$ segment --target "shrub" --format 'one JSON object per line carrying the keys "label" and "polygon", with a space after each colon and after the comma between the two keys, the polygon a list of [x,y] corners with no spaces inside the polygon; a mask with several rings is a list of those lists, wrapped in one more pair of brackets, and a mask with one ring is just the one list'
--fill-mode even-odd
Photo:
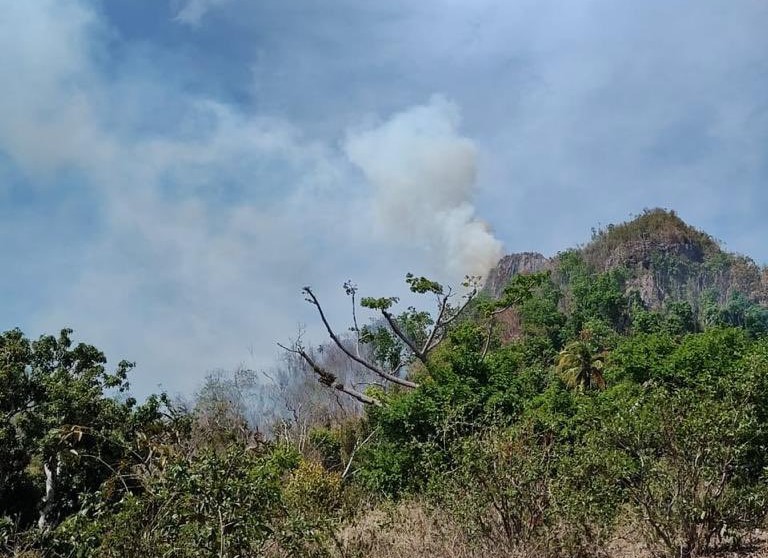
{"label": "shrub", "polygon": [[449,509],[460,524],[464,525],[470,535],[485,538],[509,548],[529,543],[540,536],[546,525],[550,499],[550,487],[554,464],[552,439],[519,430],[497,430],[462,441],[458,467],[455,472],[437,479],[433,484],[433,494]]}
{"label": "shrub", "polygon": [[714,399],[691,390],[671,392],[661,388],[654,388],[617,416],[610,429],[613,444],[629,458],[629,464],[621,480],[649,548],[656,554],[685,558],[700,555],[715,547],[737,542],[744,534],[757,526],[765,516],[766,486],[750,472],[749,461],[760,426],[751,405],[732,400]]}

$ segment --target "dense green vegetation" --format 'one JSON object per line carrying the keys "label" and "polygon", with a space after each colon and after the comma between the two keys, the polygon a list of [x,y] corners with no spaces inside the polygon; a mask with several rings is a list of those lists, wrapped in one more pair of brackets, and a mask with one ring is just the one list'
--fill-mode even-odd
{"label": "dense green vegetation", "polygon": [[[450,532],[454,556],[609,556],[619,534],[630,532],[650,555],[690,557],[725,548],[738,549],[768,512],[768,310],[739,292],[722,301],[717,293],[704,292],[696,305],[678,298],[651,309],[630,286],[626,269],[599,270],[579,251],[561,254],[558,272],[514,277],[498,300],[475,295],[454,306],[452,293],[437,283],[408,275],[411,291],[438,299],[438,311],[431,315],[411,308],[395,315],[396,298],[362,298],[362,305],[382,315],[319,351],[295,343],[287,348],[290,365],[306,374],[275,391],[276,406],[288,409],[257,429],[238,396],[238,384],[209,383],[187,407],[160,395],[141,405],[124,396],[130,362],[107,373],[104,356],[92,346],[72,344],[69,331],[32,342],[15,329],[0,336],[0,548],[10,555],[215,557],[258,556],[391,556],[397,546],[387,536]],[[519,326],[511,337],[505,325],[512,315]],[[439,520],[426,526],[414,509]],[[357,287],[347,284],[346,291],[356,304]],[[308,288],[311,303],[322,307]]]}

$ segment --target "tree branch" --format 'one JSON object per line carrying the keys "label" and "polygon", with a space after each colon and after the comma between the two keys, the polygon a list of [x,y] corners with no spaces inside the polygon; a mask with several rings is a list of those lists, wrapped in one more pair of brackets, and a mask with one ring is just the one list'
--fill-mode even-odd
{"label": "tree branch", "polygon": [[356,356],[360,357],[361,336],[356,313],[356,301],[357,287],[350,279],[343,285],[346,292],[351,298],[353,325],[354,331],[356,335]]}
{"label": "tree branch", "polygon": [[342,480],[347,477],[351,468],[355,455],[359,449],[363,446],[377,433],[378,429],[379,428],[375,428],[362,442],[356,442],[352,450],[347,464],[341,476]]}
{"label": "tree branch", "polygon": [[399,327],[393,315],[386,310],[382,309],[381,312],[388,323],[390,327],[397,337],[401,339],[408,347],[411,351],[420,361],[426,365],[426,355],[421,351],[418,348],[415,344]]}
{"label": "tree branch", "polygon": [[494,321],[490,319],[488,323],[488,328],[484,345],[481,356],[481,361],[484,361],[489,351],[493,335],[493,331]]}
{"label": "tree branch", "polygon": [[337,376],[327,370],[314,361],[307,352],[300,348],[289,348],[279,343],[278,346],[287,351],[301,356],[317,376],[320,383],[333,388],[350,396],[362,403],[381,407],[382,403],[377,399],[366,395],[346,385],[338,380]]}
{"label": "tree branch", "polygon": [[433,336],[433,340],[429,346],[428,345],[424,351],[426,355],[442,342],[446,327],[460,317],[477,294],[477,289],[474,289],[466,295],[466,300],[456,311],[453,315],[448,318],[441,321],[436,321],[434,331],[441,330],[441,334],[438,336]]}
{"label": "tree branch", "polygon": [[352,360],[363,366],[381,377],[393,383],[410,388],[417,388],[418,384],[409,380],[401,378],[382,369],[359,357],[350,351],[341,341],[331,327],[317,298],[310,287],[304,287],[303,292],[310,297],[306,300],[316,306],[322,321],[332,341]]}
{"label": "tree branch", "polygon": [[448,303],[448,301],[452,294],[450,287],[448,292],[442,296],[438,315],[436,318],[434,326],[422,348],[421,353],[425,355],[428,353],[437,333],[439,329],[443,327],[442,321],[446,311]]}

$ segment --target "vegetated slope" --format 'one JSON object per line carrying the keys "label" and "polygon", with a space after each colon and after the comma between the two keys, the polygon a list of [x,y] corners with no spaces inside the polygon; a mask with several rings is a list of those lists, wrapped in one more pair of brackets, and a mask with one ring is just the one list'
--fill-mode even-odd
{"label": "vegetated slope", "polygon": [[[0,555],[39,558],[43,556],[221,558],[254,557],[380,558],[430,556],[437,558],[558,558],[750,556],[766,556],[768,505],[768,323],[763,273],[752,261],[724,252],[712,238],[686,225],[671,212],[651,210],[631,222],[597,231],[589,245],[548,258],[530,253],[504,258],[486,288],[500,297],[451,297],[451,291],[428,278],[405,275],[409,291],[436,302],[435,313],[398,307],[398,296],[356,298],[357,286],[347,281],[344,294],[377,316],[361,326],[353,313],[350,346],[333,332],[311,287],[303,290],[332,339],[323,345],[292,344],[270,388],[260,394],[276,408],[247,406],[257,373],[243,370],[209,377],[191,405],[177,403],[163,393],[142,404],[113,394],[127,390],[131,362],[120,362],[115,373],[107,372],[105,355],[93,346],[72,343],[71,330],[33,340],[15,328],[0,336]],[[262,411],[261,431],[248,419],[255,408]]]}
{"label": "vegetated slope", "polygon": [[737,298],[763,305],[768,304],[768,270],[761,268],[750,258],[723,250],[718,242],[708,234],[685,223],[675,212],[662,209],[649,209],[630,221],[593,231],[593,238],[587,245],[547,258],[537,253],[518,253],[505,256],[489,274],[486,282],[485,293],[497,298],[514,275],[550,270],[554,280],[567,290],[569,277],[561,271],[564,256],[577,254],[593,272],[623,271],[626,294],[636,293],[648,309],[659,309],[666,303],[674,301],[687,301],[698,315],[705,303],[725,305]]}

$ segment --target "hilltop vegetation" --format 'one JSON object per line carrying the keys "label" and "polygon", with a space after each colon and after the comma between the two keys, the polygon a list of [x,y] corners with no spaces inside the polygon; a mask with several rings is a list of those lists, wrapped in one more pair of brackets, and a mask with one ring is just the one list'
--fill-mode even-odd
{"label": "hilltop vegetation", "polygon": [[[359,303],[379,316],[340,335],[327,324],[332,341],[319,347],[296,342],[286,346],[286,361],[266,385],[247,371],[210,377],[194,402],[185,406],[159,395],[142,405],[114,393],[127,389],[128,362],[108,374],[103,355],[92,346],[72,344],[69,332],[32,342],[15,329],[0,336],[0,436],[3,442],[0,475],[0,549],[13,556],[316,557],[647,556],[690,557],[721,550],[747,555],[768,511],[768,310],[764,305],[762,272],[752,261],[723,252],[712,238],[684,224],[672,213],[654,210],[629,223],[597,231],[591,244],[548,259],[526,256],[525,273],[504,278],[504,286],[461,298],[439,283],[408,275],[409,290],[436,300],[436,312],[397,308],[397,297],[361,298]],[[347,282],[345,291],[357,306],[357,287]],[[306,289],[308,300],[323,310],[313,290]]]}
{"label": "hilltop vegetation", "polygon": [[[673,211],[650,209],[628,222],[593,230],[591,241],[581,248],[568,250],[550,258],[534,253],[513,254],[505,257],[490,273],[485,292],[491,296],[499,296],[510,279],[516,274],[549,271],[567,301],[574,286],[569,276],[575,260],[595,274],[611,274],[621,282],[624,295],[649,309],[658,310],[675,303],[689,304],[697,321],[715,320],[726,323],[725,315],[749,311],[749,307],[759,314],[758,308],[768,304],[768,271],[747,257],[727,252],[709,235],[685,223]],[[714,317],[720,311],[721,318]]]}
{"label": "hilltop vegetation", "polygon": [[709,235],[692,227],[680,219],[675,212],[651,208],[632,220],[616,225],[608,225],[605,229],[594,229],[592,241],[583,249],[585,259],[598,269],[605,270],[616,265],[635,263],[648,264],[653,258],[655,252],[673,252],[693,260],[700,261],[713,257],[721,253],[720,245]]}

